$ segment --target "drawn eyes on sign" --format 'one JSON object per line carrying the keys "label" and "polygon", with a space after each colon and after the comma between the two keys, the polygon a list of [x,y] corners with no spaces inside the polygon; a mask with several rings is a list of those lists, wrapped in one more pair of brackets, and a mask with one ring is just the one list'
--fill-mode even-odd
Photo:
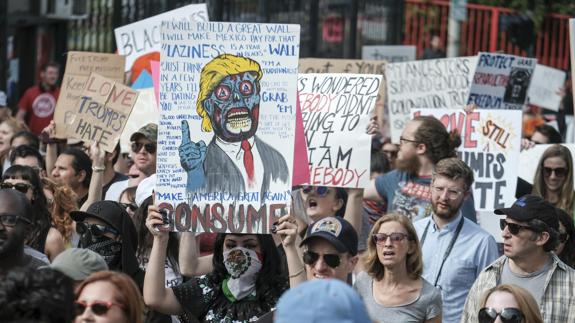
{"label": "drawn eyes on sign", "polygon": [[231,90],[228,86],[224,85],[220,85],[216,88],[215,92],[216,98],[220,100],[227,100],[230,98],[231,94]]}
{"label": "drawn eyes on sign", "polygon": [[243,95],[251,95],[253,92],[253,85],[250,81],[246,80],[245,80],[241,82],[239,87],[240,91]]}

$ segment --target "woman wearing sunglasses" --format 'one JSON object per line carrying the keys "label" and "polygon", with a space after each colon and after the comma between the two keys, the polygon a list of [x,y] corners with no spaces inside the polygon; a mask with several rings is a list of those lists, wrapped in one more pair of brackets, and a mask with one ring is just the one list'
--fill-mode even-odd
{"label": "woman wearing sunglasses", "polygon": [[213,271],[206,275],[193,277],[186,282],[172,288],[165,288],[165,262],[168,243],[168,233],[161,229],[163,222],[157,206],[150,205],[146,225],[154,237],[153,243],[144,283],[144,298],[147,305],[164,314],[181,315],[185,322],[195,321],[206,322],[253,322],[274,308],[280,296],[287,287],[287,279],[282,272],[281,259],[271,235],[239,234],[218,234],[214,246]]}
{"label": "woman wearing sunglasses", "polygon": [[382,322],[414,322],[439,323],[442,319],[442,303],[440,291],[421,277],[423,266],[421,251],[417,234],[409,218],[400,214],[391,213],[381,217],[373,226],[365,257],[365,267],[367,271],[359,274],[354,285],[363,299],[371,317]]}
{"label": "woman wearing sunglasses", "polygon": [[564,146],[556,144],[547,148],[540,159],[535,175],[532,194],[540,196],[555,206],[564,210],[569,214],[573,214],[574,210],[574,204],[575,196],[573,184],[573,163],[570,150]]}
{"label": "woman wearing sunglasses", "polygon": [[38,174],[34,169],[28,166],[14,165],[6,170],[3,175],[0,187],[4,189],[8,188],[17,190],[25,194],[28,199],[31,203],[35,212],[34,217],[34,224],[30,230],[25,244],[44,254],[52,261],[60,252],[64,251],[65,247],[64,239],[58,230],[53,227],[53,223],[50,212],[47,207],[47,202],[44,193],[42,183]]}
{"label": "woman wearing sunglasses", "polygon": [[556,248],[555,247],[555,252],[560,259],[570,267],[575,268],[575,228],[573,218],[566,212],[560,209],[557,209],[557,214],[559,222],[559,229],[558,244]]}
{"label": "woman wearing sunglasses", "polygon": [[76,298],[75,302],[76,314],[75,323],[87,322],[108,323],[143,323],[144,306],[142,297],[137,287],[131,278],[125,274],[113,271],[104,271],[92,274],[77,287],[76,292]]}
{"label": "woman wearing sunglasses", "polygon": [[478,314],[478,319],[479,323],[543,323],[539,308],[533,296],[526,290],[516,285],[510,285],[502,284],[486,291],[481,300],[481,308]]}

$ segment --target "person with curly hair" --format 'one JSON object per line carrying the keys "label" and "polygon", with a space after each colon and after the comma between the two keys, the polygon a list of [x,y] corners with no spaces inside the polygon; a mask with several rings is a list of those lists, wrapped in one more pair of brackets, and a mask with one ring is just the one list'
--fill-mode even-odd
{"label": "person with curly hair", "polygon": [[70,216],[70,212],[78,210],[78,207],[76,203],[77,198],[76,195],[72,189],[65,185],[57,183],[46,177],[41,178],[44,194],[46,196],[47,206],[51,215],[54,227],[62,234],[66,246],[71,247],[76,246],[79,239],[79,237],[75,230],[75,223]]}
{"label": "person with curly hair", "polygon": [[568,213],[561,209],[556,209],[559,222],[558,239],[558,243],[555,249],[556,255],[566,264],[572,268],[575,268],[575,227],[573,219]]}

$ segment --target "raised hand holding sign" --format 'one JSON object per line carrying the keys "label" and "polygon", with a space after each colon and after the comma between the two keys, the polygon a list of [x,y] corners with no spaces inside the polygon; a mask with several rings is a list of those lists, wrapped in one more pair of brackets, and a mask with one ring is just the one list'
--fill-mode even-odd
{"label": "raised hand holding sign", "polygon": [[182,120],[181,126],[182,132],[182,140],[179,149],[180,162],[182,167],[187,173],[187,191],[193,191],[203,186],[205,181],[205,175],[203,165],[206,155],[207,148],[205,142],[202,140],[196,143],[190,140],[190,132],[188,123],[186,120]]}

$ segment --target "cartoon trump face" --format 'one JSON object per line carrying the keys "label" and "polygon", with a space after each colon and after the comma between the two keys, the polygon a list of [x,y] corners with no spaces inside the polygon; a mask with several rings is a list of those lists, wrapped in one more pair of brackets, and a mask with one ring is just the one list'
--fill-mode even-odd
{"label": "cartoon trump face", "polygon": [[254,136],[257,130],[259,118],[260,90],[259,82],[263,74],[258,63],[248,58],[225,54],[217,57],[204,66],[200,79],[200,90],[197,103],[197,112],[203,118],[202,127],[204,131],[214,131],[216,135],[225,141],[232,142],[239,142]]}

